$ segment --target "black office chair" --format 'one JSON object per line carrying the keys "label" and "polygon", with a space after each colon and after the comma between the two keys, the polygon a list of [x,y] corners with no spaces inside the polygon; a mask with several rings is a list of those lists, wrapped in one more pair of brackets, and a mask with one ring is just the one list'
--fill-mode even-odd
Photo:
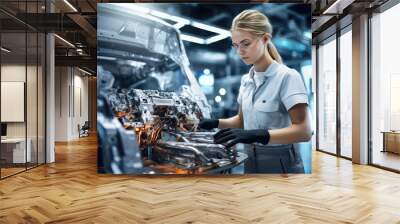
{"label": "black office chair", "polygon": [[85,121],[85,122],[81,127],[78,123],[79,138],[84,137],[90,136],[89,135],[90,124],[89,121]]}

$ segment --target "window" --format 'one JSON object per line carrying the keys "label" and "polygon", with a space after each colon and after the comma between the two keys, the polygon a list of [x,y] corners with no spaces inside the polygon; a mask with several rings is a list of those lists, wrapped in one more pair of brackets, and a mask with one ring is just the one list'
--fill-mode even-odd
{"label": "window", "polygon": [[397,27],[397,24],[400,19],[400,5],[397,5],[381,13],[374,15],[371,19],[371,45],[371,94],[371,112],[372,158],[372,163],[378,165],[393,169],[400,170],[400,105],[399,101],[400,89],[400,69],[398,59],[398,53],[400,49],[398,42],[400,38],[400,33],[392,27]]}
{"label": "window", "polygon": [[332,153],[336,153],[336,83],[336,41],[334,35],[329,42],[320,45],[318,49],[318,82],[318,109],[317,107],[318,115],[318,149],[328,152]]}
{"label": "window", "polygon": [[340,136],[340,154],[345,157],[352,158],[352,34],[351,29],[341,35],[340,40]]}

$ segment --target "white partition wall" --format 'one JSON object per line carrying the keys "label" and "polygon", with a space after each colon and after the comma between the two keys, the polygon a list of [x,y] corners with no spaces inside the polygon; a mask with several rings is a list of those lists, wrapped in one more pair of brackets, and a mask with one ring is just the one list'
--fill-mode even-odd
{"label": "white partition wall", "polygon": [[67,141],[79,138],[78,125],[81,126],[88,120],[88,77],[78,69],[74,67],[56,67],[55,74],[56,74],[55,81],[55,125],[55,141]]}

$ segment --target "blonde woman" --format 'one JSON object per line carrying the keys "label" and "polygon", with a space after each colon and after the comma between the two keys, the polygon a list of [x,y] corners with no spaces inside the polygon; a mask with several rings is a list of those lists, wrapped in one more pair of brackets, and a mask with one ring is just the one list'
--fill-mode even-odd
{"label": "blonde woman", "polygon": [[225,144],[230,147],[238,143],[252,144],[251,148],[246,146],[246,151],[249,157],[245,164],[245,173],[304,173],[303,165],[300,154],[292,143],[309,141],[311,137],[311,130],[308,112],[308,103],[306,89],[299,73],[283,64],[280,55],[271,40],[272,34],[272,27],[267,17],[258,11],[254,10],[245,10],[235,17],[231,25],[232,45],[245,64],[252,65],[248,73],[242,77],[238,96],[239,110],[238,115],[225,119],[212,119],[200,121],[200,127],[206,129],[218,128],[223,129],[215,134],[214,139],[216,143]]}

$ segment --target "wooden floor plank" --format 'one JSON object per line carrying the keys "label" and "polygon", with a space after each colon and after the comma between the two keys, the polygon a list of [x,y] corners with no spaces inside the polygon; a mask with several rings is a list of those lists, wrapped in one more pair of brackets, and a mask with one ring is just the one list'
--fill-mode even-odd
{"label": "wooden floor plank", "polygon": [[212,223],[400,223],[400,175],[369,166],[356,165],[347,160],[340,159],[320,152],[313,152],[313,173],[309,175],[257,175],[235,176],[192,176],[188,177],[174,176],[150,177],[122,175],[107,175],[97,174],[96,162],[97,144],[94,136],[77,141],[56,144],[56,163],[42,166],[0,181],[0,223]]}

